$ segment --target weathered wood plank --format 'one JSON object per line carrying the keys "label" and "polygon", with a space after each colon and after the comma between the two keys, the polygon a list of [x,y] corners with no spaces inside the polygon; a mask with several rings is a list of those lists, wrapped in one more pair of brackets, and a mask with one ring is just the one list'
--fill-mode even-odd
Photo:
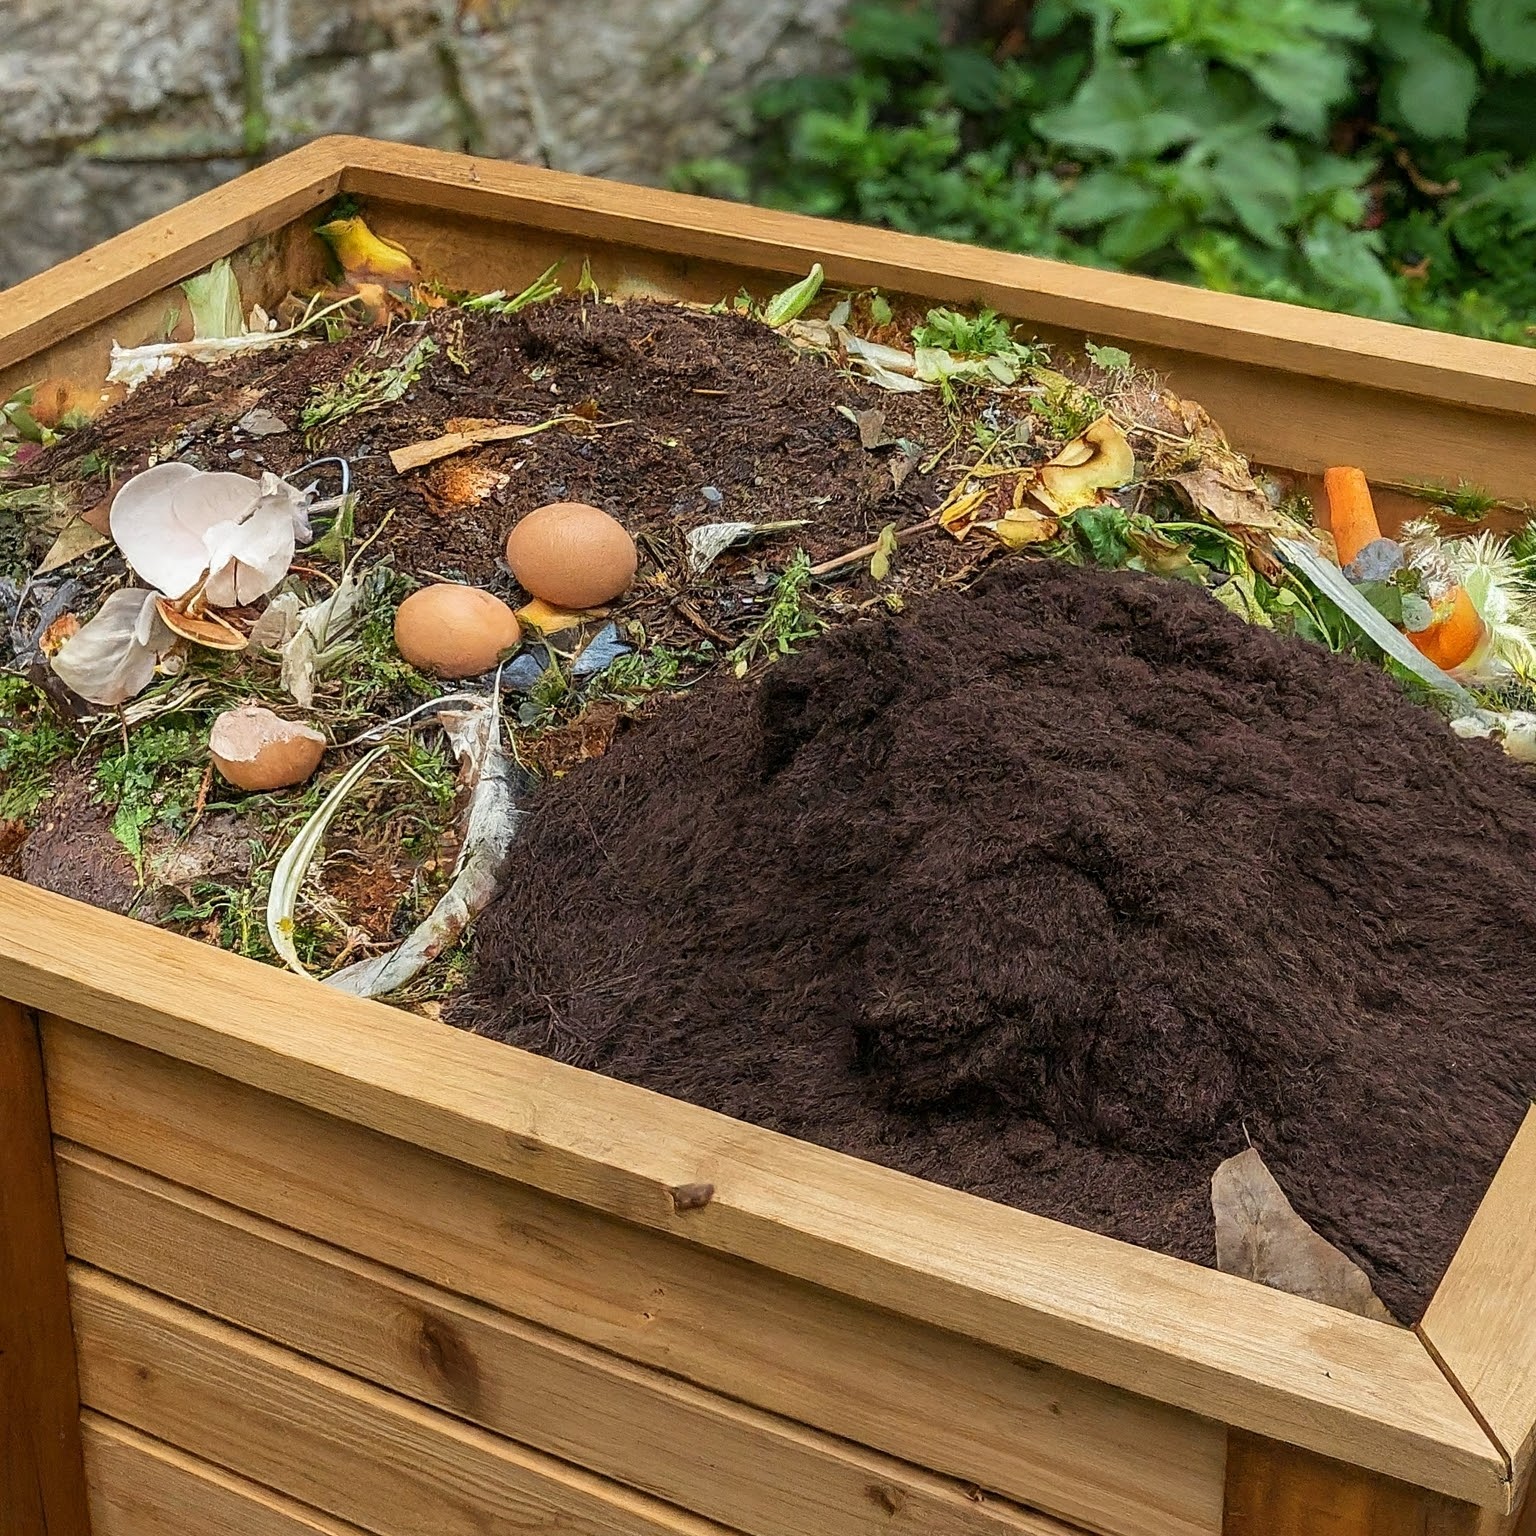
{"label": "weathered wood plank", "polygon": [[[107,1158],[63,1143],[59,1158],[66,1239],[72,1257],[352,1374],[754,1536],[863,1536],[907,1532],[932,1536],[1039,1536],[1037,1518],[961,1486],[528,1325]],[[1160,1510],[1120,1529],[1151,1530]]]}
{"label": "weathered wood plank", "polygon": [[292,1500],[142,1434],[118,1422],[87,1410],[82,1416],[82,1432],[89,1488],[92,1536],[365,1536],[357,1528],[323,1515]]}
{"label": "weathered wood plank", "polygon": [[1226,1506],[1223,1536],[1479,1536],[1482,1513],[1479,1508],[1300,1449],[1234,1430],[1229,1439]]}
{"label": "weathered wood plank", "polygon": [[919,1325],[479,1172],[69,1025],[47,1029],[58,1132],[283,1225],[540,1325],[791,1419],[1089,1526],[1155,1536],[1206,1536],[1219,1530],[1225,1443],[1220,1425]]}
{"label": "weathered wood plank", "polygon": [[226,183],[7,290],[0,300],[0,370],[7,369],[149,297],[263,235],[273,233],[338,193],[343,162],[333,142],[321,140]]}
{"label": "weathered wood plank", "polygon": [[496,1530],[557,1530],[575,1536],[720,1536],[721,1527],[410,1402],[83,1266],[71,1265],[70,1286],[81,1361],[82,1400],[87,1406],[214,1464],[382,1536],[481,1536]]}
{"label": "weathered wood plank", "polygon": [[1536,1448],[1536,1111],[1527,1115],[1419,1325],[1419,1332],[1510,1459],[1516,1500],[1531,1487]]}
{"label": "weathered wood plank", "polygon": [[1357,385],[1435,397],[1445,404],[1536,413],[1536,361],[1521,348],[933,239],[528,167],[361,139],[325,141],[344,163],[343,190],[438,212],[529,224],[550,231],[797,276],[819,259],[833,283],[921,292],[946,301],[982,300],[1041,323]]}
{"label": "weathered wood plank", "polygon": [[[1506,1503],[1505,1463],[1413,1335],[893,1172],[377,1005],[318,991],[314,983],[10,882],[0,882],[0,990],[103,1031],[522,1183],[1020,1355],[1289,1442],[1333,1450],[1363,1465],[1494,1506]],[[705,1208],[678,1210],[672,1189],[707,1182],[716,1192]]]}
{"label": "weathered wood plank", "polygon": [[64,1260],[42,1061],[35,1019],[15,1004],[0,1000],[0,1536],[88,1536],[89,1526],[79,1437],[75,1354],[66,1292]]}

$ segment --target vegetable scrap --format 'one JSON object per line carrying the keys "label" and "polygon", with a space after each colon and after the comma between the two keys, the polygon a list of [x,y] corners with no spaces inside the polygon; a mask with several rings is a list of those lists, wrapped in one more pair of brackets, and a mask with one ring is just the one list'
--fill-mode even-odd
{"label": "vegetable scrap", "polygon": [[[1353,677],[1314,648],[1385,671],[1413,691],[1428,751],[1536,761],[1536,534],[1449,533],[1446,512],[1478,503],[1478,489],[1423,490],[1425,516],[1382,538],[1365,474],[1341,467],[1324,478],[1331,541],[1297,482],[1247,463],[1202,407],[1172,393],[1122,348],[1088,341],[1081,356],[1042,345],[1007,318],[837,287],[820,264],[776,294],[703,304],[608,291],[586,261],[477,295],[449,289],[351,207],[319,226],[333,280],[265,309],[247,299],[229,260],[188,281],[164,339],[114,350],[107,382],[45,379],[0,404],[0,869],[353,990],[436,1011],[474,975],[470,925],[507,885],[527,807],[578,794],[617,742],[684,729],[692,700],[753,699],[854,634],[921,631],[995,582],[1088,581],[1092,567],[1128,573],[1200,634],[1236,615],[1285,651]],[[987,790],[996,829],[963,834],[992,849],[1016,832],[1022,765]],[[984,719],[955,718],[945,776],[989,762]],[[1093,769],[1094,729],[1063,699],[1051,750]],[[1280,1150],[1264,1147],[1302,1221],[1318,1214]],[[1121,844],[1098,828],[1095,856],[1111,868]],[[1016,904],[1002,899],[977,927],[994,932]],[[978,680],[993,664],[955,634]],[[645,965],[671,965],[662,935]],[[1030,671],[1034,639],[1008,665]],[[1361,752],[1397,752],[1366,733]],[[1040,939],[1026,911],[1018,943]]]}

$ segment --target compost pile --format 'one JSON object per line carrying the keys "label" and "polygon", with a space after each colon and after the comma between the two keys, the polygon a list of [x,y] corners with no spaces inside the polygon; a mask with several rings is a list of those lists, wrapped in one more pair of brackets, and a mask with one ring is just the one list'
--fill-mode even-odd
{"label": "compost pile", "polygon": [[481,924],[476,981],[458,1012],[476,1030],[777,1130],[1188,1259],[1214,1262],[1209,1177],[1252,1140],[1303,1217],[1359,1263],[1400,1320],[1420,1313],[1536,1091],[1536,1006],[1524,979],[1536,939],[1536,780],[1489,745],[1466,745],[1376,670],[1248,626],[1182,584],[1043,563],[1000,568],[980,584],[832,634],[748,686],[709,683],[540,796],[519,841],[505,894]]}

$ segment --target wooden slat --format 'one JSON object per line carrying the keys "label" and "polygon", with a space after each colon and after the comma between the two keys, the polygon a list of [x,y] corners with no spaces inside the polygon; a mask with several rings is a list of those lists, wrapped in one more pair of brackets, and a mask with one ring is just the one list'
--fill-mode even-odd
{"label": "wooden slat", "polygon": [[1005,301],[1012,312],[1048,324],[1347,383],[1434,396],[1446,403],[1536,414],[1536,357],[1522,348],[922,237],[399,144],[340,138],[327,141],[329,152],[345,161],[344,191],[442,212],[530,224],[546,230],[786,274],[803,275],[813,261],[821,260],[832,282],[931,293],[934,298]]}
{"label": "wooden slat", "polygon": [[285,1497],[142,1434],[118,1422],[87,1410],[81,1417],[90,1498],[91,1536],[365,1536],[358,1528],[333,1519]]}
{"label": "wooden slat", "polygon": [[0,298],[0,369],[6,369],[156,293],[260,237],[272,233],[336,195],[340,186],[343,157],[334,141],[321,140],[218,187],[7,290]]}
{"label": "wooden slat", "polygon": [[[1491,1505],[1507,1505],[1505,1463],[1413,1335],[909,1177],[367,1002],[335,995],[294,976],[8,881],[0,881],[0,993],[485,1170],[979,1341],[1232,1424]],[[707,1182],[715,1191],[706,1207],[679,1209],[671,1190]]]}
{"label": "wooden slat", "polygon": [[1475,1507],[1319,1455],[1234,1431],[1229,1443],[1225,1536],[1480,1536],[1480,1511]]}
{"label": "wooden slat", "polygon": [[1219,1425],[839,1298],[834,1295],[546,1196],[72,1026],[47,1029],[57,1131],[291,1228],[609,1351],[789,1418],[1098,1529],[1198,1536],[1219,1531],[1225,1442]]}
{"label": "wooden slat", "polygon": [[410,1402],[83,1266],[70,1266],[71,1295],[80,1347],[82,1399],[85,1405],[210,1462],[382,1536],[484,1536],[488,1530],[556,1529],[571,1536],[719,1536],[723,1528]]}
{"label": "wooden slat", "polygon": [[78,1426],[78,1404],[74,1350],[65,1284],[64,1257],[39,1040],[34,1019],[12,1003],[0,1000],[0,1536],[89,1536]]}
{"label": "wooden slat", "polygon": [[[70,1253],[89,1264],[392,1390],[756,1536],[874,1536],[880,1532],[964,1536],[1042,1536],[1038,1518],[960,1486],[527,1325],[84,1149],[64,1144],[60,1152],[61,1193]],[[1161,1510],[1151,1509],[1126,1530],[1169,1532]]]}
{"label": "wooden slat", "polygon": [[1419,1332],[1510,1459],[1517,1500],[1531,1485],[1536,1449],[1536,1111],[1528,1113],[1419,1325]]}
{"label": "wooden slat", "polygon": [[[1155,370],[1175,392],[1208,405],[1237,448],[1257,462],[1286,471],[1316,474],[1334,463],[1360,464],[1375,482],[1458,484],[1471,464],[1479,466],[1480,484],[1504,497],[1536,500],[1536,435],[1529,415],[1446,402],[1432,394],[1388,392],[1202,350],[1197,337],[1156,345],[1082,321],[1073,325],[1069,308],[1047,324],[1040,316],[1040,292],[1028,283],[992,283],[982,296],[971,279],[946,277],[947,269],[908,272],[900,286],[917,298],[967,304],[982,299],[1023,320],[1030,334],[1053,346],[1080,349],[1085,336],[1132,347],[1138,366]],[[514,225],[437,210],[427,203],[368,203],[368,218],[377,231],[402,244],[452,287],[518,289],[552,262],[563,260],[569,273],[588,261],[603,291],[715,302],[742,286],[765,296],[783,281],[783,272],[613,242],[595,233],[564,235],[531,223]],[[856,265],[837,268],[832,281],[860,287],[865,269]],[[944,245],[953,263],[987,254]],[[762,246],[745,253],[749,262],[767,259],[774,247]],[[1413,516],[1423,516],[1427,505],[1417,500]],[[1149,284],[1161,298],[1169,285]]]}

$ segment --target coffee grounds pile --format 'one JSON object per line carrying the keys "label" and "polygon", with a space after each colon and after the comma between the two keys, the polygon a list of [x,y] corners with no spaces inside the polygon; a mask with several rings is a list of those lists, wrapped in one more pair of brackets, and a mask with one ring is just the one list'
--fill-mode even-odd
{"label": "coffee grounds pile", "polygon": [[1536,1002],[1527,981],[1536,943],[1536,777],[1487,746],[1465,744],[1376,670],[1243,624],[1193,588],[1150,578],[1014,563],[968,594],[947,594],[831,636],[749,685],[709,684],[538,797],[503,897],[480,926],[477,979],[460,1018],[482,1032],[832,1148],[1198,1262],[1215,1262],[1209,1176],[1251,1138],[1302,1216],[1364,1267],[1386,1304],[1405,1322],[1420,1314],[1536,1091]]}

